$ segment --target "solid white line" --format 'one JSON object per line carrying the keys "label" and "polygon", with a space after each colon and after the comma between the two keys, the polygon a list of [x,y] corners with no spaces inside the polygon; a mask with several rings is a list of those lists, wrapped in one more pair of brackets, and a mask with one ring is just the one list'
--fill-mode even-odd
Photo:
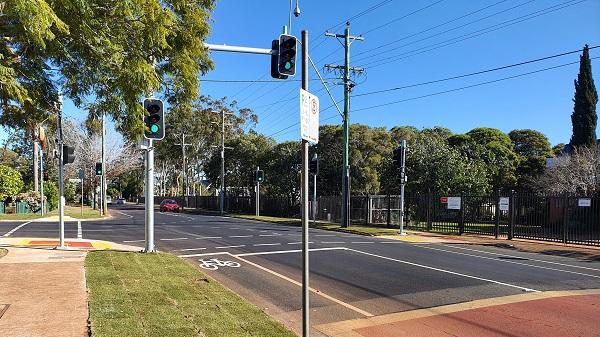
{"label": "solid white line", "polygon": [[528,258],[530,257],[524,257],[513,255],[489,252],[485,251],[467,248],[455,246],[445,245],[444,246],[452,248],[460,249],[470,251],[478,252],[493,255],[504,256],[518,258],[523,258],[532,261],[551,264],[565,266],[575,268],[590,270],[596,271],[600,271],[600,269],[581,266],[573,265],[562,263],[543,260]]}
{"label": "solid white line", "polygon": [[208,248],[187,248],[189,249],[184,249],[174,250],[177,251],[192,251],[205,250]]}
{"label": "solid white line", "polygon": [[596,278],[600,278],[600,275],[594,275],[577,272],[560,269],[548,267],[534,265],[516,261],[506,260],[494,257],[489,257],[472,254],[457,252],[449,250],[442,249],[425,246],[421,246],[421,248],[438,251],[450,253],[460,255],[474,257],[484,259],[491,260],[519,265],[548,270],[556,271],[573,274]]}
{"label": "solid white line", "polygon": [[233,245],[229,246],[220,246],[214,248],[216,249],[221,249],[234,248],[243,247],[246,245]]}
{"label": "solid white line", "polygon": [[456,272],[439,268],[419,264],[402,260],[397,259],[375,254],[348,248],[347,250],[362,254],[392,261],[410,265],[426,269],[433,270],[454,275],[488,282],[505,286],[520,289],[525,291],[534,292],[540,292],[539,290],[523,287],[507,283],[475,276]]}
{"label": "solid white line", "polygon": [[82,228],[81,221],[78,221],[77,224],[77,239],[82,239]]}
{"label": "solid white line", "polygon": [[158,240],[165,241],[173,241],[184,240],[188,240],[188,238],[184,237],[180,237],[182,238],[162,238]]}
{"label": "solid white line", "polygon": [[199,237],[195,238],[199,240],[200,239],[220,239],[223,237],[218,237],[214,236],[216,237]]}
{"label": "solid white line", "polygon": [[[373,317],[374,315],[366,311],[351,305],[351,304],[342,301],[313,288],[309,287],[309,290],[315,294],[322,296],[322,297],[356,312],[367,317]],[[299,282],[263,266],[245,259],[238,255],[234,255],[237,259],[271,274],[285,280],[298,286],[302,286],[303,285]]]}
{"label": "solid white line", "polygon": [[4,237],[8,237],[14,233],[16,231],[26,225],[32,222],[33,221],[29,221],[19,225],[2,236]]}
{"label": "solid white line", "polygon": [[237,235],[233,236],[227,236],[230,238],[248,238],[253,236],[251,235]]}
{"label": "solid white line", "polygon": [[272,246],[281,245],[281,243],[267,243],[263,244],[253,244],[253,246]]}
{"label": "solid white line", "polygon": [[118,213],[125,216],[129,218],[133,218],[133,216],[120,211],[117,211]]}
{"label": "solid white line", "polygon": [[[273,251],[261,252],[245,253],[233,255],[231,255],[237,257],[242,256],[248,256],[267,255],[280,254],[293,253],[302,252],[302,250],[298,249],[294,250],[289,250]],[[321,248],[309,249],[310,252],[317,251],[343,250],[344,250],[348,249],[344,247],[329,247],[327,248]]]}
{"label": "solid white line", "polygon": [[126,241],[121,241],[124,243],[130,243],[141,242],[145,242],[145,240],[128,240]]}

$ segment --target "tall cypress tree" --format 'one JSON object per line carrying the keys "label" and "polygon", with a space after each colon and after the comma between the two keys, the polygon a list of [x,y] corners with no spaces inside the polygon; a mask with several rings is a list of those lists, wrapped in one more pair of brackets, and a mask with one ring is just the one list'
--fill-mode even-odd
{"label": "tall cypress tree", "polygon": [[591,61],[589,57],[589,52],[588,45],[584,46],[583,53],[580,57],[580,69],[577,80],[575,82],[574,110],[571,116],[573,132],[570,143],[573,147],[582,146],[590,146],[596,144],[596,131],[597,121],[596,106],[598,99],[597,93],[592,76]]}

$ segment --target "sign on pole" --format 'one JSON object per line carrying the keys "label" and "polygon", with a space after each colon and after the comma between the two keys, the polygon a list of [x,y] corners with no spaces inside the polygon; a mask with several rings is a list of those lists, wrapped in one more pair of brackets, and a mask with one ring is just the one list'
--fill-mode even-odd
{"label": "sign on pole", "polygon": [[461,206],[461,197],[448,197],[447,200],[447,209],[451,209],[460,210]]}
{"label": "sign on pole", "polygon": [[499,203],[499,207],[500,211],[508,211],[509,209],[509,197],[500,197]]}
{"label": "sign on pole", "polygon": [[447,204],[448,202],[448,197],[440,197],[440,203]]}
{"label": "sign on pole", "polygon": [[578,206],[581,207],[591,207],[591,199],[589,198],[579,198],[578,201]]}
{"label": "sign on pole", "polygon": [[315,144],[319,142],[319,101],[318,97],[301,88],[300,91],[300,114],[301,134],[301,138]]}

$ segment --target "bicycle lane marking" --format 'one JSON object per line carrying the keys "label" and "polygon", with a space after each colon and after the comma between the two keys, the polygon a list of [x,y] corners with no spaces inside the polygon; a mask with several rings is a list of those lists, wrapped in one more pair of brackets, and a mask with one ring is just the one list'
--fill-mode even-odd
{"label": "bicycle lane marking", "polygon": [[2,236],[4,237],[8,237],[12,235],[15,232],[26,225],[34,221],[29,221],[27,222],[26,222],[17,226]]}

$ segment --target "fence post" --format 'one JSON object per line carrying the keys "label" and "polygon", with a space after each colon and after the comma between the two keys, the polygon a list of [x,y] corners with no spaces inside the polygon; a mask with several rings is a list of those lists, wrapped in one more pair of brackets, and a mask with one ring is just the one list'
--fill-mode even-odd
{"label": "fence post", "polygon": [[500,232],[500,192],[498,189],[496,196],[496,200],[495,219],[495,230],[494,235],[495,233],[495,238],[498,239]]}
{"label": "fence post", "polygon": [[387,199],[387,227],[390,227],[391,225],[391,196],[388,192]]}
{"label": "fence post", "polygon": [[567,242],[567,233],[569,217],[568,215],[569,199],[568,195],[566,192],[563,199],[563,214],[562,235],[562,242],[566,244]]}
{"label": "fence post", "polygon": [[464,231],[465,224],[464,221],[464,197],[461,193],[460,197],[460,201],[459,220],[459,235],[463,235]]}
{"label": "fence post", "polygon": [[427,194],[427,215],[426,213],[427,219],[427,231],[431,231],[432,229],[432,215],[433,211],[432,206],[433,206],[432,199],[432,195],[430,189]]}
{"label": "fence post", "polygon": [[371,223],[372,223],[372,214],[371,195],[369,194],[367,194],[367,203],[366,207],[367,209],[367,213],[365,217],[366,223],[367,225]]}
{"label": "fence post", "polygon": [[512,240],[514,235],[515,219],[515,195],[514,191],[511,191],[509,198],[509,221],[508,236],[508,240]]}

